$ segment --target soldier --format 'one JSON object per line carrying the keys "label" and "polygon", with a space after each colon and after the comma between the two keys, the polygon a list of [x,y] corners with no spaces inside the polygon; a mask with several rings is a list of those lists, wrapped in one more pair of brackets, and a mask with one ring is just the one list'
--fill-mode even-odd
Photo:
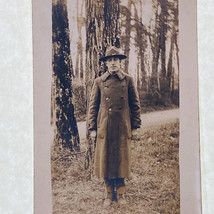
{"label": "soldier", "polygon": [[114,198],[113,195],[116,190],[116,199],[119,204],[127,204],[124,197],[125,189],[125,185],[124,178],[129,178],[131,171],[130,166],[131,138],[136,138],[137,132],[137,128],[139,128],[141,124],[140,113],[140,106],[138,94],[131,76],[121,71],[121,61],[127,57],[120,53],[119,49],[113,46],[107,48],[105,57],[100,58],[101,61],[105,62],[108,69],[103,75],[95,79],[90,99],[88,118],[89,129],[91,138],[96,139],[96,144],[94,166],[94,175],[100,178],[104,178],[104,182],[106,187],[106,197],[104,201],[104,206],[109,206]]}

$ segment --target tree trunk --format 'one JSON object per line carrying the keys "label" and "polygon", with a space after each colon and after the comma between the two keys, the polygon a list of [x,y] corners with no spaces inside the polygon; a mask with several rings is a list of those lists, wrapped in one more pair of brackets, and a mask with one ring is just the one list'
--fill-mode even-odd
{"label": "tree trunk", "polygon": [[74,113],[74,107],[72,101],[72,76],[73,68],[70,53],[70,45],[68,25],[67,10],[67,0],[53,0],[52,11],[52,44],[53,48],[52,55],[52,65],[53,69],[52,78],[52,123],[55,127],[55,137],[54,139],[58,146],[62,146],[68,148],[72,151],[79,150],[79,137],[76,120]]}
{"label": "tree trunk", "polygon": [[155,24],[153,32],[150,32],[149,37],[150,44],[152,53],[152,68],[151,75],[149,79],[148,94],[148,98],[149,104],[152,106],[156,106],[154,105],[158,104],[160,97],[160,91],[158,85],[158,65],[160,53],[159,42],[159,31],[158,26],[159,22],[158,15],[158,6],[155,6],[156,9],[155,14],[155,21],[154,19]]}
{"label": "tree trunk", "polygon": [[119,8],[119,0],[104,0],[104,29],[103,33],[104,43],[106,45],[112,45],[118,47],[120,47],[119,32],[120,34],[119,27],[119,17],[120,13]]}
{"label": "tree trunk", "polygon": [[174,89],[174,84],[173,80],[174,78],[172,74],[173,70],[173,64],[172,66],[173,58],[172,60],[173,56],[173,49],[174,43],[173,39],[171,39],[171,43],[170,47],[169,58],[167,69],[167,86],[170,90],[171,93]]}
{"label": "tree trunk", "polygon": [[147,87],[146,80],[145,62],[145,50],[147,46],[147,42],[146,37],[148,33],[146,32],[145,27],[140,20],[142,20],[137,18],[139,17],[135,17],[139,20],[135,25],[136,31],[137,32],[136,37],[136,44],[138,48],[138,63],[139,67],[137,75],[137,85],[140,91],[144,90],[143,91],[145,92]]}
{"label": "tree trunk", "polygon": [[[77,1],[77,22],[78,38],[79,38],[77,43],[77,47],[76,64],[75,69],[76,77],[79,79],[83,79],[83,55],[82,38],[82,30],[81,32],[83,25],[84,27],[84,20],[82,16],[82,11],[81,9],[81,13],[80,16],[78,12],[79,8],[79,5],[78,0]],[[82,8],[82,6],[80,7]]]}
{"label": "tree trunk", "polygon": [[160,6],[161,10],[159,20],[160,20],[159,23],[160,41],[160,47],[161,63],[160,82],[160,91],[162,98],[163,103],[165,106],[169,106],[171,105],[170,94],[170,88],[169,81],[167,77],[166,70],[166,53],[167,27],[168,6],[167,8],[168,1],[160,1]]}
{"label": "tree trunk", "polygon": [[[128,3],[128,7],[122,6],[120,6],[120,14],[125,17],[125,20],[123,25],[121,22],[121,28],[124,27],[125,27],[125,35],[121,35],[121,46],[124,50],[124,54],[129,58],[130,47],[130,43],[131,21],[131,12],[130,14],[131,6],[131,1],[129,0]],[[128,73],[129,62],[128,58],[124,63],[125,63],[124,72]]]}

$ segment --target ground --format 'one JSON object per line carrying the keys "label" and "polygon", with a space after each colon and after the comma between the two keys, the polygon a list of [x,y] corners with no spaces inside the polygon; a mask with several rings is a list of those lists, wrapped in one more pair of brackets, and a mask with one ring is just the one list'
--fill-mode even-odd
{"label": "ground", "polygon": [[[132,178],[126,181],[126,193],[125,197],[127,201],[127,205],[121,207],[115,202],[107,209],[103,207],[104,191],[104,186],[103,181],[95,178],[90,178],[90,173],[84,169],[84,152],[77,155],[70,155],[69,151],[65,150],[56,152],[52,151],[52,178],[53,200],[53,214],[69,214],[73,213],[88,214],[123,213],[168,214],[176,214],[180,213],[179,174],[179,161],[178,157],[179,145],[179,130],[178,111],[169,120],[170,116],[161,121],[161,119],[155,122],[157,117],[160,113],[152,119],[153,115],[142,116],[147,126],[143,125],[139,132],[139,139],[136,141],[132,141]],[[81,149],[84,151],[86,139],[81,139]],[[164,115],[173,113],[164,113],[161,118],[163,119]],[[146,122],[146,116],[148,121]]]}

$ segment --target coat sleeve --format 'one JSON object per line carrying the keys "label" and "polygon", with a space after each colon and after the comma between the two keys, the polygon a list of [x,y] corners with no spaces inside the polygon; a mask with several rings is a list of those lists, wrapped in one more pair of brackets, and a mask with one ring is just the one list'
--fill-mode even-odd
{"label": "coat sleeve", "polygon": [[97,117],[99,109],[100,101],[100,92],[98,83],[97,79],[95,79],[94,84],[92,88],[90,99],[89,105],[88,116],[88,129],[91,130],[96,130],[97,128]]}
{"label": "coat sleeve", "polygon": [[141,123],[141,119],[140,114],[141,114],[140,107],[140,103],[138,93],[136,88],[134,84],[133,78],[131,76],[130,78],[128,90],[128,93],[129,105],[131,113],[131,128],[133,129],[140,128]]}

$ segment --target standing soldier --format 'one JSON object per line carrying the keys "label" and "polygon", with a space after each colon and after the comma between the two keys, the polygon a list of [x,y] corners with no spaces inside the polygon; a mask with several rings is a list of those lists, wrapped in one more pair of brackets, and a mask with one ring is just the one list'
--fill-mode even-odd
{"label": "standing soldier", "polygon": [[137,128],[139,128],[141,124],[140,113],[140,106],[138,94],[131,76],[121,71],[121,60],[126,58],[126,56],[120,53],[118,48],[111,46],[107,48],[105,57],[100,58],[100,61],[105,62],[108,69],[102,76],[95,79],[90,99],[88,118],[89,129],[91,138],[96,140],[94,171],[95,177],[104,178],[106,189],[106,197],[104,201],[104,205],[107,206],[111,205],[114,193],[116,190],[116,199],[119,204],[127,204],[124,197],[125,189],[125,185],[124,178],[129,178],[131,171],[130,165],[131,139],[135,139],[137,134]]}

